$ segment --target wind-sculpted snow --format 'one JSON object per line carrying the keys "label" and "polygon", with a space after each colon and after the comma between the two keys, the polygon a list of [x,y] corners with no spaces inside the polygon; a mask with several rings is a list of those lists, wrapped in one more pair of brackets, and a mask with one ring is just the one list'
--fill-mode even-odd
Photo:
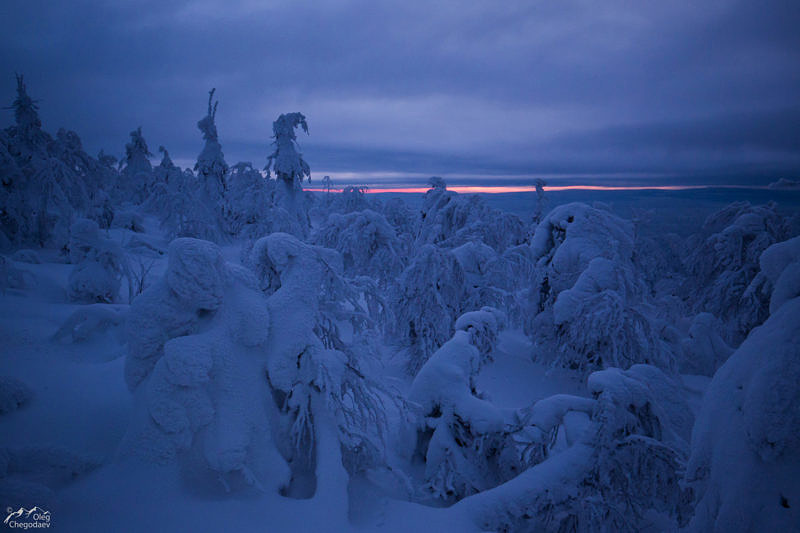
{"label": "wind-sculpted snow", "polygon": [[266,379],[269,315],[265,300],[252,276],[242,269],[225,264],[217,247],[210,242],[180,238],[170,245],[169,265],[164,279],[147,290],[132,306],[129,328],[130,351],[126,364],[127,383],[136,392],[136,410],[121,450],[122,456],[136,456],[163,463],[183,455],[182,464],[188,475],[201,477],[204,471],[214,472],[225,489],[246,485],[276,490],[288,481],[288,467],[278,451],[271,434],[270,422],[276,415]]}
{"label": "wind-sculpted snow", "polygon": [[793,531],[800,523],[800,486],[797,482],[800,472],[800,359],[797,354],[800,343],[800,298],[794,297],[777,308],[763,325],[754,329],[747,338],[715,375],[708,389],[692,435],[692,453],[687,468],[687,479],[695,489],[697,496],[695,514],[689,529],[693,531]]}

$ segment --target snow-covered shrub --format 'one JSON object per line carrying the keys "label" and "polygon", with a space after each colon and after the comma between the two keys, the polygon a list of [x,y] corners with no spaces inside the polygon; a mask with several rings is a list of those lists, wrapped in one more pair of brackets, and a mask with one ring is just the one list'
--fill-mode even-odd
{"label": "snow-covered shrub", "polygon": [[708,217],[699,233],[691,237],[687,243],[687,248],[692,251],[685,260],[690,275],[684,288],[685,297],[696,312],[710,312],[727,324],[728,332],[726,336],[734,345],[739,343],[753,327],[761,323],[768,315],[769,304],[755,287],[748,294],[747,305],[743,305],[743,297],[759,272],[759,257],[768,247],[789,237],[786,221],[778,212],[775,204],[752,206],[747,202],[737,202]]}
{"label": "snow-covered shrub", "polygon": [[577,202],[555,207],[536,228],[531,247],[536,263],[536,271],[530,292],[529,306],[534,315],[525,330],[540,344],[540,355],[551,363],[572,368],[587,369],[617,366],[625,368],[636,363],[651,363],[670,370],[674,363],[668,347],[661,337],[662,326],[649,302],[647,287],[636,271],[632,262],[634,238],[631,224],[607,212]]}
{"label": "snow-covered shrub", "polygon": [[79,219],[72,225],[69,244],[71,262],[75,265],[69,277],[68,292],[71,300],[88,303],[115,303],[118,299],[122,277],[130,278],[126,256],[120,245],[111,239],[101,236],[96,222],[86,219]]}
{"label": "snow-covered shrub", "polygon": [[276,204],[276,180],[265,177],[250,164],[241,162],[231,168],[228,178],[228,188],[225,198],[225,215],[229,233],[251,239],[257,239],[270,233],[281,232],[301,237],[305,234],[306,228],[282,206]]}
{"label": "snow-covered shrub", "polygon": [[0,414],[5,414],[16,410],[30,401],[34,394],[27,385],[18,379],[8,376],[0,376]]}
{"label": "snow-covered shrub", "polygon": [[519,471],[520,465],[516,460],[509,434],[505,430],[504,412],[494,406],[476,391],[476,380],[482,361],[492,349],[498,332],[500,314],[490,307],[480,311],[464,314],[457,320],[458,329],[452,338],[439,348],[423,366],[411,385],[409,400],[421,407],[422,419],[418,430],[417,457],[425,463],[423,491],[429,498],[452,502],[497,485]]}
{"label": "snow-covered shrub", "polygon": [[394,280],[404,268],[401,257],[400,244],[393,229],[381,214],[368,210],[352,212],[345,214],[332,213],[314,236],[314,243],[337,250],[342,256],[344,271],[348,276],[368,275],[380,280],[382,286]]}
{"label": "snow-covered shrub", "polygon": [[695,514],[690,525],[690,531],[793,531],[800,523],[800,434],[800,359],[797,354],[800,343],[800,298],[795,296],[775,308],[763,325],[752,330],[745,340],[715,375],[707,391],[692,434],[692,451],[687,468],[687,479],[696,492]]}
{"label": "snow-covered shrub", "polygon": [[452,253],[432,245],[424,245],[401,275],[394,289],[392,304],[395,320],[391,326],[395,334],[403,345],[408,348],[408,372],[414,376],[432,354],[452,336],[454,320],[465,310],[463,306],[467,295],[464,271]]}
{"label": "snow-covered shrub", "polygon": [[691,510],[691,492],[681,487],[680,483],[691,423],[688,407],[682,399],[680,387],[658,369],[649,365],[636,365],[625,371],[614,368],[594,373],[589,378],[589,388],[595,399],[556,395],[539,401],[518,415],[538,458],[536,464],[512,480],[496,488],[463,500],[457,506],[466,510],[484,530],[507,531],[639,531],[650,526],[660,530],[674,530],[686,523]]}
{"label": "snow-covered shrub", "polygon": [[381,212],[389,223],[394,229],[401,243],[404,255],[409,255],[415,238],[416,217],[414,213],[402,199],[394,197],[385,201],[382,206]]}
{"label": "snow-covered shrub", "polygon": [[660,337],[658,326],[649,318],[655,312],[640,301],[644,296],[644,290],[629,270],[605,258],[597,257],[592,260],[572,287],[561,292],[552,306],[552,320],[557,329],[556,335],[559,353],[554,357],[561,366],[576,368],[615,366],[626,368],[635,363],[642,362],[669,369],[673,364],[672,357],[666,345]]}
{"label": "snow-covered shrub", "polygon": [[467,331],[470,335],[470,343],[478,349],[482,362],[493,359],[492,353],[497,345],[498,339],[498,334],[506,327],[507,323],[506,314],[496,308],[488,306],[484,306],[479,311],[471,311],[463,314],[456,320],[455,327],[456,331]]}

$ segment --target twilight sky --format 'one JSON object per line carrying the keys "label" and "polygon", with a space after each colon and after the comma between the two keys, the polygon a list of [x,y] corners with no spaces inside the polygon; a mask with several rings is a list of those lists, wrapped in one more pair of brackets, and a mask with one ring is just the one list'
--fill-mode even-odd
{"label": "twilight sky", "polygon": [[[192,162],[203,145],[195,123],[204,115],[208,89],[215,86],[220,103],[216,121],[228,164],[243,160],[265,165],[272,122],[281,112],[301,111],[307,116],[311,135],[298,140],[317,180],[326,172],[344,180],[369,183],[382,176],[497,176],[496,180],[529,180],[532,175],[615,175],[696,177],[727,181],[800,177],[800,8],[798,1],[706,0],[702,2],[633,0],[375,1],[174,1],[4,0],[0,5],[0,103],[11,104],[15,72],[24,73],[31,96],[39,99],[44,127],[53,133],[61,126],[77,131],[92,154],[103,148],[119,157],[131,130],[140,125],[153,153],[163,143],[180,164]],[[0,124],[9,125],[14,116],[6,109]]]}

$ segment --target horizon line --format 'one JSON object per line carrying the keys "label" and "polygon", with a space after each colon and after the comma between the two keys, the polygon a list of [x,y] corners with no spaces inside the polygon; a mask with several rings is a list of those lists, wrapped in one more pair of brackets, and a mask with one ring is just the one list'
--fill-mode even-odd
{"label": "horizon line", "polygon": [[[579,190],[596,191],[640,191],[651,190],[672,191],[717,188],[752,189],[768,189],[764,186],[724,185],[662,185],[628,186],[577,185],[550,186],[546,185],[542,188],[544,192],[555,192]],[[466,194],[475,193],[494,194],[528,192],[536,192],[536,186],[531,185],[523,186],[448,186],[446,190]],[[371,187],[365,186],[363,192],[367,194],[396,193],[425,193],[433,188],[429,187]],[[333,188],[329,189],[314,187],[303,189],[310,192],[326,192],[339,193],[343,192],[344,188]]]}

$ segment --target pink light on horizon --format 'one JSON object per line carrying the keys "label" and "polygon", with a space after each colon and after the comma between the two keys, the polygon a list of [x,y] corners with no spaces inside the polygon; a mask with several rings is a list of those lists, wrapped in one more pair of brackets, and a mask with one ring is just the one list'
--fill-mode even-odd
{"label": "pink light on horizon", "polygon": [[[566,185],[564,186],[544,186],[544,192],[551,192],[577,190],[608,191],[664,190],[669,191],[699,189],[707,188],[707,186],[699,185],[635,186],[611,186],[589,185]],[[478,193],[496,194],[501,193],[535,192],[536,186],[449,186],[448,190],[463,194]],[[426,193],[431,187],[379,187],[377,188],[367,188],[366,193]],[[304,190],[315,192],[326,192],[326,189],[318,188],[310,188]],[[331,188],[331,192],[341,193],[342,189]]]}

